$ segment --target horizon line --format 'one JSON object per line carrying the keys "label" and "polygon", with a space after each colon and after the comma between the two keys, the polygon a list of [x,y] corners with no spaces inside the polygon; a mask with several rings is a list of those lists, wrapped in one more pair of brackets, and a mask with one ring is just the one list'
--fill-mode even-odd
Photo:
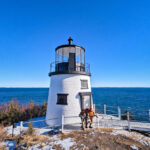
{"label": "horizon line", "polygon": [[[145,86],[134,86],[136,87],[132,86],[96,86],[94,87],[94,86],[90,88],[150,88],[150,85],[149,87],[147,86],[143,87]],[[1,88],[51,88],[49,87],[0,87]]]}

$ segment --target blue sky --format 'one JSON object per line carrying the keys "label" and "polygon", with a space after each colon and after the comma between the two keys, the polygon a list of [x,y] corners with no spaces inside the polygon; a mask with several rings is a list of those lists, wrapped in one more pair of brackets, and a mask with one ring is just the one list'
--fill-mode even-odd
{"label": "blue sky", "polygon": [[55,48],[59,45],[67,43],[67,40],[70,35],[74,39],[73,43],[85,47],[86,51],[86,62],[90,63],[92,75],[91,80],[92,86],[113,87],[111,86],[132,87],[136,87],[140,86],[145,87],[150,87],[150,8],[150,1],[140,0],[83,0],[12,0],[6,0],[4,1],[0,1],[0,87],[48,87],[50,79],[48,76],[50,62],[54,61],[54,56]]}

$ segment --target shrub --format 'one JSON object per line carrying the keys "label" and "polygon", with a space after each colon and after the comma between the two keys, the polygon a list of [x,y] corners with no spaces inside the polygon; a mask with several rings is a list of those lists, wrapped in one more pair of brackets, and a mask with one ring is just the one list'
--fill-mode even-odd
{"label": "shrub", "polygon": [[47,103],[44,102],[42,105],[36,105],[31,101],[26,105],[19,105],[18,101],[15,98],[13,101],[12,99],[9,103],[5,104],[1,104],[0,107],[0,124],[5,125],[3,126],[12,125],[14,123],[16,123],[20,121],[25,121],[32,118],[37,117],[45,116],[46,114]]}
{"label": "shrub", "polygon": [[127,113],[129,112],[129,117],[130,120],[134,120],[134,118],[132,116],[131,112],[130,112],[127,110],[126,110],[124,114],[122,116],[122,120],[127,120]]}
{"label": "shrub", "polygon": [[35,131],[33,127],[33,126],[32,122],[30,122],[28,123],[28,127],[27,134],[29,135],[33,135]]}

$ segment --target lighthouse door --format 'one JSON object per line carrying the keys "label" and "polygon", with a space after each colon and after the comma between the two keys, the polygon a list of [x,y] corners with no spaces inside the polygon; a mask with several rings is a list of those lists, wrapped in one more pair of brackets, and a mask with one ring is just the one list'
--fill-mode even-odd
{"label": "lighthouse door", "polygon": [[83,96],[83,108],[81,109],[87,109],[88,108],[89,109],[91,105],[90,98],[90,96],[88,94],[87,96]]}
{"label": "lighthouse door", "polygon": [[91,92],[82,92],[84,93],[80,93],[81,103],[81,109],[87,109],[88,108],[89,109],[90,108],[92,104],[91,97]]}

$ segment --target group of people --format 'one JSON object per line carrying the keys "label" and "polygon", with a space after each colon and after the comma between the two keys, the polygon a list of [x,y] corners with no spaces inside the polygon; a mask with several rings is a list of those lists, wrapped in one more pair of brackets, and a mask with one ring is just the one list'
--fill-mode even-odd
{"label": "group of people", "polygon": [[89,110],[88,108],[82,110],[80,114],[79,115],[81,119],[82,124],[81,127],[83,130],[85,130],[83,129],[90,127],[88,128],[92,128],[93,119],[94,115],[95,117],[96,115],[92,109],[92,108],[91,106]]}

